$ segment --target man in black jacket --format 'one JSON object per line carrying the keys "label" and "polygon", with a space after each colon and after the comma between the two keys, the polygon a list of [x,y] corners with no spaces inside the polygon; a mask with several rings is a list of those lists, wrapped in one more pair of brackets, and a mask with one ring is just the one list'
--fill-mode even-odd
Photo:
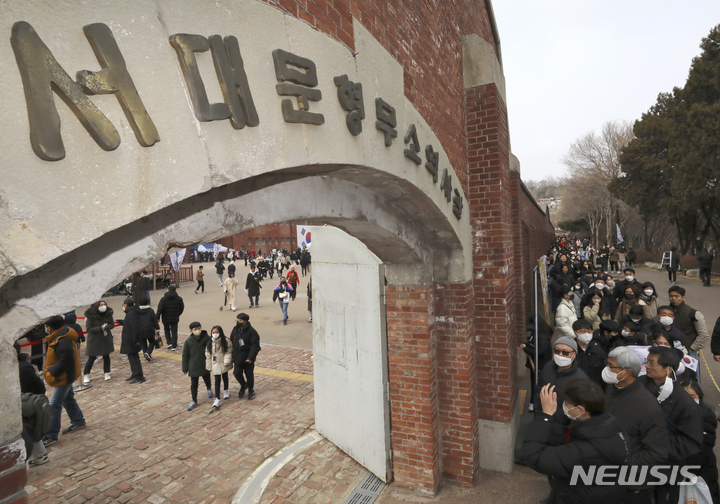
{"label": "man in black jacket", "polygon": [[[255,398],[254,387],[254,363],[258,353],[261,349],[260,344],[260,338],[256,330],[251,326],[248,315],[244,313],[237,314],[237,323],[231,333],[231,340],[233,347],[232,354],[232,358],[234,365],[234,375],[241,386],[238,397],[243,398],[246,388],[249,392],[248,399],[251,400]],[[243,373],[247,379],[243,377]]]}
{"label": "man in black jacket", "polygon": [[126,380],[133,384],[142,383],[146,381],[143,374],[143,371],[139,356],[142,347],[140,339],[139,319],[139,315],[132,298],[128,297],[123,304],[123,309],[126,315],[124,320],[118,321],[122,326],[122,331],[120,353],[127,354],[132,374]]}
{"label": "man in black jacket", "polygon": [[618,305],[624,298],[625,289],[630,285],[636,285],[641,292],[642,290],[642,283],[637,280],[635,276],[635,272],[634,268],[630,267],[625,267],[623,271],[624,275],[624,278],[615,282],[615,286],[613,292],[613,298]]}
{"label": "man in black jacket", "polygon": [[700,254],[698,254],[696,258],[698,263],[699,269],[699,276],[704,286],[710,286],[711,274],[712,262],[714,258],[713,254],[705,248],[703,248]]}
{"label": "man in black jacket", "polygon": [[158,304],[157,317],[161,319],[163,324],[165,337],[168,349],[173,351],[177,350],[178,329],[179,319],[184,310],[184,300],[177,294],[175,285],[170,285],[168,290]]}
{"label": "man in black jacket", "polygon": [[[688,393],[683,390],[679,383],[675,387],[674,379],[680,360],[680,354],[679,350],[658,346],[649,348],[646,367],[647,375],[639,379],[650,393],[657,399],[664,414],[670,443],[669,462],[675,465],[685,465],[690,457],[700,452],[703,440],[702,414]],[[677,503],[679,498],[679,488],[675,485],[664,485],[656,488],[656,500],[657,504],[666,503]]]}
{"label": "man in black jacket", "polygon": [[[666,464],[669,458],[670,442],[663,412],[655,397],[646,390],[642,382],[637,379],[642,367],[640,357],[627,347],[622,346],[614,349],[608,354],[607,366],[602,373],[603,380],[608,384],[606,395],[606,410],[620,421],[629,438],[630,455],[628,464],[636,466],[650,466]],[[640,487],[634,489],[636,494],[634,502],[643,503],[652,502],[652,488]]]}

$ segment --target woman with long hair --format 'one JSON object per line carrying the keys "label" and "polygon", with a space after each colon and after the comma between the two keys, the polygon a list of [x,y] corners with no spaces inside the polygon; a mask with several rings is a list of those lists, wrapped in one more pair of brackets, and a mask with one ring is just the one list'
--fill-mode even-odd
{"label": "woman with long hair", "polygon": [[213,404],[213,408],[218,408],[221,406],[220,395],[220,385],[221,379],[223,384],[223,399],[229,399],[229,379],[228,372],[233,368],[232,359],[232,348],[221,326],[213,326],[211,330],[211,337],[206,346],[205,352],[206,362],[206,369],[214,375],[215,385],[215,400]]}
{"label": "woman with long hair", "polygon": [[108,306],[104,300],[100,300],[92,305],[85,313],[86,321],[87,340],[86,347],[86,354],[88,358],[83,373],[83,384],[87,384],[91,381],[89,376],[94,363],[97,357],[102,356],[103,360],[104,379],[107,381],[111,379],[110,354],[115,351],[112,332],[111,332],[114,327],[113,310]]}

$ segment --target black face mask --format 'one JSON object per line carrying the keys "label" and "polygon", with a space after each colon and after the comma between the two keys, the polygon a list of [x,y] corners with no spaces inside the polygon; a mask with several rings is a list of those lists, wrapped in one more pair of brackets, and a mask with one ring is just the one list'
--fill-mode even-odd
{"label": "black face mask", "polygon": [[633,299],[635,298],[634,294],[630,293],[625,293],[625,298],[629,300]]}
{"label": "black face mask", "polygon": [[569,300],[571,301],[574,300],[575,296],[572,292],[569,296]]}

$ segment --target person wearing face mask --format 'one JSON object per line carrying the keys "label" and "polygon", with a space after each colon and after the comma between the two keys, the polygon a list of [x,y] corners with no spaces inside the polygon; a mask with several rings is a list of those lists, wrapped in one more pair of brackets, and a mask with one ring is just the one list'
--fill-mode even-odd
{"label": "person wearing face mask", "polygon": [[[692,399],[679,385],[675,386],[676,372],[681,361],[677,350],[664,347],[649,347],[646,368],[647,375],[638,379],[651,394],[657,398],[665,417],[670,444],[669,459],[670,464],[686,465],[689,458],[700,452],[703,440],[702,421],[702,413]],[[656,488],[655,494],[657,503],[677,503],[679,498],[679,488],[675,485],[664,485]]]}
{"label": "person wearing face mask", "polygon": [[624,291],[624,298],[619,304],[616,312],[615,319],[618,323],[622,323],[621,320],[624,315],[628,315],[631,307],[638,305],[642,307],[645,318],[650,319],[650,314],[646,304],[640,298],[640,288],[636,285],[628,285]]}
{"label": "person wearing face mask", "polygon": [[279,300],[279,302],[283,316],[283,325],[287,325],[288,315],[287,311],[293,288],[286,280],[284,277],[280,277],[280,282],[273,292],[273,303]]}
{"label": "person wearing face mask", "polygon": [[238,397],[242,398],[246,390],[248,390],[248,399],[251,400],[255,398],[254,385],[254,364],[258,354],[261,349],[259,335],[249,322],[249,316],[243,312],[237,315],[237,323],[231,334],[231,340],[233,348],[232,353],[232,361],[234,365],[234,376],[241,386]]}
{"label": "person wearing face mask", "polygon": [[[628,347],[620,347],[612,350],[608,355],[607,364],[602,373],[602,378],[608,385],[606,392],[606,411],[618,419],[627,435],[630,451],[629,464],[636,466],[653,466],[667,463],[670,447],[669,435],[663,411],[655,397],[648,391],[638,379],[642,366],[641,358]],[[635,494],[632,503],[650,504],[653,498],[653,487],[633,487]]]}
{"label": "person wearing face mask", "polygon": [[587,292],[585,285],[578,279],[573,286],[573,302],[575,309],[576,314],[578,318],[583,318],[583,310],[581,306],[581,302],[584,296]]}
{"label": "person wearing face mask", "polygon": [[191,391],[192,401],[186,410],[191,411],[198,407],[197,398],[200,378],[202,378],[206,386],[208,398],[214,398],[211,388],[210,372],[206,369],[205,348],[210,341],[210,337],[206,331],[202,329],[201,324],[196,321],[189,325],[192,335],[188,337],[183,346],[182,361],[182,372],[191,377]]}
{"label": "person wearing face mask", "polygon": [[604,320],[600,323],[599,329],[595,330],[593,334],[593,339],[598,342],[606,353],[617,346],[614,341],[620,336],[621,327],[612,319]]}
{"label": "person wearing face mask", "polygon": [[138,353],[142,350],[139,314],[132,298],[127,297],[123,304],[123,310],[125,313],[125,319],[116,321],[123,327],[122,331],[120,353],[127,355],[131,370],[131,376],[127,379],[131,384],[144,383],[146,380],[144,376],[142,367]]}
{"label": "person wearing face mask", "polygon": [[[549,384],[540,391],[542,410],[528,427],[521,451],[522,460],[537,472],[547,475],[551,490],[547,503],[581,502],[586,503],[620,503],[627,502],[628,493],[626,487],[619,485],[587,485],[580,479],[571,486],[571,478],[574,468],[580,466],[587,472],[591,467],[609,465],[619,466],[627,463],[629,453],[620,422],[614,417],[605,411],[605,398],[603,392],[597,384],[587,379],[576,379],[567,384],[563,400],[558,398]],[[569,430],[553,421],[558,411],[572,424]]]}
{"label": "person wearing face mask", "polygon": [[634,339],[635,334],[639,331],[639,327],[630,320],[621,326],[620,336],[611,342],[611,348],[616,348],[620,346],[626,346],[635,344]]}
{"label": "person wearing face mask", "polygon": [[672,340],[678,343],[673,346],[682,350],[686,345],[686,337],[683,332],[674,327],[674,320],[675,314],[671,306],[664,305],[658,308],[658,315],[659,321],[654,323],[647,324],[642,330],[651,334],[658,332],[665,334],[668,340]]}
{"label": "person wearing face mask", "polygon": [[574,295],[571,288],[567,285],[561,290],[562,296],[555,315],[555,326],[556,332],[560,332],[561,336],[574,337],[574,334],[572,330],[572,325],[577,319],[573,302]]}
{"label": "person wearing face mask", "polygon": [[658,316],[659,302],[657,294],[654,285],[650,282],[646,282],[642,284],[642,290],[640,298],[648,307],[649,314],[651,319],[655,321]]}
{"label": "person wearing face mask", "polygon": [[625,289],[630,285],[636,285],[638,289],[642,290],[642,285],[635,277],[635,270],[631,267],[625,267],[623,273],[624,277],[616,282],[613,289],[612,294],[617,303],[621,302],[624,296]]}
{"label": "person wearing face mask", "polygon": [[221,406],[220,395],[220,384],[222,379],[223,389],[223,399],[229,399],[229,381],[228,372],[233,368],[232,359],[232,350],[223,330],[220,326],[214,326],[211,330],[211,338],[208,342],[205,349],[206,369],[214,376],[215,384],[215,400],[213,404],[213,408],[218,408]]}
{"label": "person wearing face mask", "polygon": [[115,325],[113,317],[113,309],[107,306],[106,302],[101,300],[95,303],[85,312],[87,337],[86,352],[88,359],[84,368],[83,375],[83,384],[90,383],[90,373],[97,356],[103,356],[103,361],[104,378],[106,382],[111,379],[110,354],[115,351],[112,333],[111,332]]}
{"label": "person wearing face mask", "polygon": [[644,327],[648,325],[652,324],[652,319],[645,317],[644,307],[638,304],[631,307],[628,314],[621,316],[619,323],[623,325],[628,322],[632,322],[640,328]]}
{"label": "person wearing face mask", "polygon": [[[553,346],[553,360],[547,363],[540,372],[533,401],[534,411],[537,413],[541,411],[541,404],[539,392],[546,385],[550,385],[555,386],[555,392],[558,398],[558,402],[562,402],[564,395],[564,390],[567,383],[577,378],[588,379],[588,377],[584,371],[580,369],[576,360],[578,349],[573,332],[573,337],[561,337],[557,339]],[[567,424],[567,419],[560,410],[553,416],[558,423]]]}
{"label": "person wearing face mask", "polygon": [[591,323],[584,319],[580,319],[573,323],[573,329],[578,347],[576,360],[580,369],[585,372],[589,379],[603,387],[606,385],[602,380],[601,374],[605,364],[607,353],[597,341],[593,341],[593,328]]}
{"label": "person wearing face mask", "polygon": [[714,407],[707,403],[703,402],[704,394],[698,382],[694,380],[689,380],[683,379],[680,385],[699,406],[703,416],[703,444],[700,453],[688,459],[688,465],[700,466],[700,469],[691,471],[698,476],[702,477],[707,484],[713,499],[713,503],[720,503],[720,486],[718,482],[718,474],[717,461],[714,450],[718,420],[717,420]]}

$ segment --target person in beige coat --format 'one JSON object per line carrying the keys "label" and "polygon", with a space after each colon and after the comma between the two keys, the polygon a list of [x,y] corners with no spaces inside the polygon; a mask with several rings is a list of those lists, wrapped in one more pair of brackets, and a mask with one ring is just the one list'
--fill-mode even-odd
{"label": "person in beige coat", "polygon": [[572,328],[572,324],[577,320],[577,316],[575,312],[573,301],[574,294],[569,286],[565,285],[562,292],[562,299],[557,309],[555,316],[555,330],[563,336],[574,338],[575,334]]}
{"label": "person in beige coat", "polygon": [[214,375],[215,383],[215,400],[213,404],[213,408],[219,408],[221,404],[220,397],[220,382],[222,378],[224,392],[223,399],[229,399],[229,377],[228,372],[233,368],[232,359],[232,348],[221,327],[215,325],[211,330],[211,337],[205,349],[206,365],[207,371]]}
{"label": "person in beige coat", "polygon": [[231,273],[228,277],[223,283],[224,291],[227,297],[227,304],[229,304],[232,311],[236,311],[236,298],[235,298],[237,286],[239,282],[235,277],[235,273]]}
{"label": "person in beige coat", "polygon": [[602,297],[596,293],[591,297],[591,304],[584,307],[583,312],[584,319],[588,320],[593,326],[593,331],[598,330],[602,321],[607,320],[612,320],[613,318],[612,313],[608,310],[606,306],[602,305]]}

